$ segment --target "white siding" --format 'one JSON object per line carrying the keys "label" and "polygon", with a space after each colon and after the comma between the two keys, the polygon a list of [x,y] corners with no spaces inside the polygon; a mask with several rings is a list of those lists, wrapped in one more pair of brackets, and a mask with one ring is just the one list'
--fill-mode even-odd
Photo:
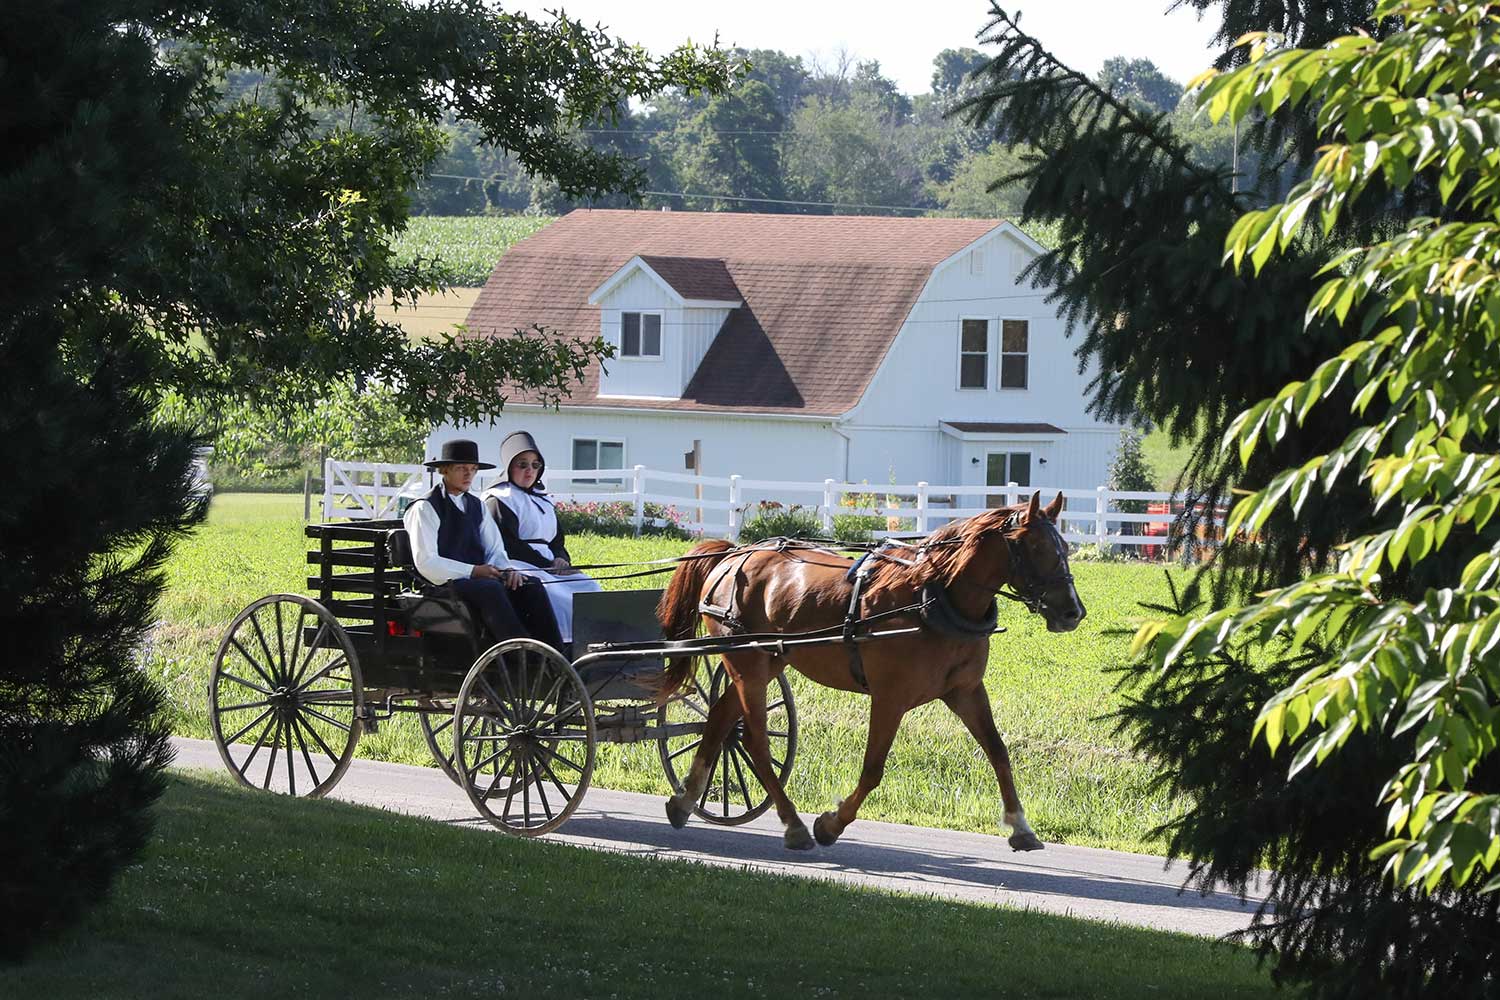
{"label": "white siding", "polygon": [[[669,293],[644,272],[636,271],[614,288],[601,304],[601,336],[616,348],[616,357],[605,363],[605,372],[601,375],[600,394],[608,396],[679,398],[684,384],[682,360],[685,354],[683,312]],[[626,311],[660,312],[662,316],[662,355],[658,358],[627,358],[620,355],[621,313]]]}
{"label": "white siding", "polygon": [[[986,451],[1024,450],[1033,453],[1032,482],[1078,488],[1103,484],[1119,427],[1097,421],[1086,412],[1089,372],[1080,373],[1071,342],[1042,291],[1016,282],[1032,253],[1025,243],[1002,228],[936,269],[859,404],[845,416],[844,426],[851,439],[849,474],[856,479],[974,483],[984,483]],[[1028,382],[1026,389],[999,389],[1001,320],[1024,319],[1029,323]],[[964,317],[989,321],[985,389],[959,389],[960,322]],[[1049,437],[1011,436],[983,441],[955,441],[939,428],[942,421],[989,423],[1049,423],[1067,432]]]}
{"label": "white siding", "polygon": [[748,479],[819,481],[840,475],[843,443],[829,422],[781,420],[774,417],[731,417],[698,413],[652,413],[638,411],[568,408],[558,411],[519,405],[507,409],[495,426],[440,427],[429,437],[429,454],[435,454],[442,441],[459,436],[476,439],[483,459],[496,462],[501,439],[515,430],[530,431],[554,468],[569,468],[573,439],[584,438],[624,441],[624,466],[640,465],[665,471],[685,471],[684,454],[692,449],[694,438],[702,441],[703,473],[710,476],[740,475]]}
{"label": "white siding", "polygon": [[689,383],[731,311],[726,308],[711,309],[697,308],[685,308],[680,311],[683,318],[683,350],[681,356],[681,377],[683,388]]}

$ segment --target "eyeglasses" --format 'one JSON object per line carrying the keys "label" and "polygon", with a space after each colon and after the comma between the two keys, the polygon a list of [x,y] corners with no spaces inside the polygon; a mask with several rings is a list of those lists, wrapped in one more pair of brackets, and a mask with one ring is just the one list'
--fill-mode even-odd
{"label": "eyeglasses", "polygon": [[539,471],[543,469],[543,463],[540,461],[531,462],[517,461],[512,463],[512,468],[523,471],[529,469]]}

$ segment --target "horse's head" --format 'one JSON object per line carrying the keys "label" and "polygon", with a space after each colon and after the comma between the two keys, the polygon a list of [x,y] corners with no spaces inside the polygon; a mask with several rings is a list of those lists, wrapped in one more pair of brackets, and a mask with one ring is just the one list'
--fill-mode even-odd
{"label": "horse's head", "polygon": [[1077,593],[1069,567],[1067,545],[1056,525],[1064,500],[1062,492],[1045,508],[1040,506],[1038,490],[1024,508],[1016,510],[1005,520],[1000,533],[1007,547],[1008,584],[1031,610],[1042,615],[1050,632],[1068,632],[1076,628],[1087,613]]}

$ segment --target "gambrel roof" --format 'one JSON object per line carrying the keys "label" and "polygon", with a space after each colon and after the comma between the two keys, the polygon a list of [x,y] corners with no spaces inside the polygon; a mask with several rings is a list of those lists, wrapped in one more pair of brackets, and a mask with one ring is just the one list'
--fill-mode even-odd
{"label": "gambrel roof", "polygon": [[[468,315],[469,334],[502,335],[537,324],[566,336],[590,339],[600,334],[600,306],[589,304],[590,296],[637,256],[686,300],[738,300],[680,399],[626,400],[598,396],[599,367],[594,363],[567,403],[675,410],[778,412],[837,416],[856,405],[936,267],[1003,224],[995,220],[776,215],[578,209],[516,244],[503,256]],[[524,393],[512,393],[512,402],[535,401]]]}

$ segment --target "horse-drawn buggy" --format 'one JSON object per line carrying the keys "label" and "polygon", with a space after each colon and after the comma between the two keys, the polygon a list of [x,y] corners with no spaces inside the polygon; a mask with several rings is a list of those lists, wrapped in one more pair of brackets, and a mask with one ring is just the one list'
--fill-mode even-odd
{"label": "horse-drawn buggy", "polygon": [[[352,760],[360,738],[400,715],[414,715],[431,754],[445,774],[465,790],[481,816],[506,832],[532,836],[555,830],[572,814],[588,788],[599,743],[655,742],[668,782],[680,793],[689,757],[700,741],[710,706],[727,687],[725,670],[700,670],[690,685],[662,701],[651,681],[662,674],[664,653],[654,612],[660,590],[581,593],[575,600],[575,648],[584,654],[572,663],[557,650],[531,639],[510,639],[491,645],[464,603],[442,589],[418,586],[403,523],[385,520],[309,525],[308,589],[318,595],[271,594],[250,604],[230,623],[216,656],[208,692],[214,740],[229,771],[245,784],[295,795],[321,797],[334,787]],[[760,815],[769,803],[745,752],[742,726],[730,734],[713,765],[715,776],[696,801],[695,813],[713,823],[738,824]],[[796,754],[797,715],[790,687],[783,677],[769,706],[772,755],[781,780],[790,774]]]}
{"label": "horse-drawn buggy", "polygon": [[[1035,493],[1029,502],[952,522],[917,543],[878,548],[858,562],[820,542],[778,539],[746,546],[706,540],[675,561],[667,590],[578,593],[574,599],[574,659],[531,639],[485,640],[465,606],[445,588],[418,586],[405,529],[395,520],[308,526],[311,597],[276,593],[254,602],[232,621],[218,651],[208,689],[213,736],[226,766],[245,784],[312,797],[328,793],[350,764],[360,737],[401,714],[415,715],[434,759],[488,821],[513,834],[538,835],[558,828],[575,811],[591,780],[598,744],[653,741],[673,793],[666,815],[678,827],[692,815],[720,824],[743,823],[774,806],[791,849],[834,844],[879,780],[904,713],[936,699],[948,705],[978,742],[996,773],[1012,847],[1028,851],[1043,846],[1027,824],[983,682],[999,594],[1022,603],[1056,632],[1073,630],[1084,617],[1057,524],[1062,495],[1043,510]],[[797,752],[797,718],[787,666],[820,684],[869,696],[871,726],[857,787],[808,831],[784,789]]]}

